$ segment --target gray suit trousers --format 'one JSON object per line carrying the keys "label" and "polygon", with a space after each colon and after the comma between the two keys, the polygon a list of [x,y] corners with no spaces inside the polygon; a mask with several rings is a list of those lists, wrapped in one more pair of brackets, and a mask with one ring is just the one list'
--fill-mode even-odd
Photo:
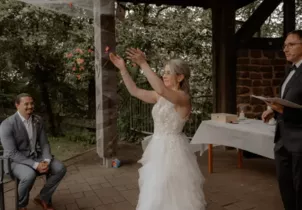
{"label": "gray suit trousers", "polygon": [[[36,177],[40,174],[32,168],[26,165],[22,164],[18,164],[14,163],[12,167],[12,172],[15,177],[20,181],[18,189],[19,201],[19,207],[22,208],[27,206],[29,201],[29,195],[35,181]],[[64,165],[59,161],[53,158],[50,164],[50,169],[46,176],[46,183],[40,192],[40,199],[44,201],[49,204],[51,203],[51,199],[53,194],[58,186],[60,182],[66,173],[66,169]]]}

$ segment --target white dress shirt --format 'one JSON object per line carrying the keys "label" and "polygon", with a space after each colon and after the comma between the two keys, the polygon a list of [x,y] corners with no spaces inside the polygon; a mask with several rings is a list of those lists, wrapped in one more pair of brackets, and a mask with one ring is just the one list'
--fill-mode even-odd
{"label": "white dress shirt", "polygon": [[[287,84],[290,80],[296,71],[297,70],[291,70],[291,71],[288,75],[281,88],[281,98],[283,98],[285,88]],[[301,60],[295,64],[292,65],[296,67],[296,68],[300,68],[298,67],[302,64],[302,60]]]}
{"label": "white dress shirt", "polygon": [[[31,145],[33,142],[33,127],[32,116],[29,117],[29,119],[25,119],[18,111],[18,113],[26,129],[30,143]],[[37,168],[39,164],[39,162],[35,162],[33,166],[34,169],[38,169]],[[49,163],[50,161],[50,159],[45,159],[43,160]],[[32,149],[32,144],[31,147]]]}

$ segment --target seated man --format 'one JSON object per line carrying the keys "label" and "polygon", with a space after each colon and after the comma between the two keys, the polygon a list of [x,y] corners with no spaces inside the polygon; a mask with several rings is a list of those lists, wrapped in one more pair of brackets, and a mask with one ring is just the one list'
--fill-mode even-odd
{"label": "seated man", "polygon": [[33,114],[34,104],[33,99],[29,94],[23,93],[16,97],[15,103],[17,110],[17,112],[3,121],[0,127],[0,135],[1,141],[4,151],[4,156],[10,158],[11,162],[11,167],[13,175],[20,181],[18,189],[19,199],[19,210],[26,210],[29,200],[29,193],[36,179],[37,175],[45,174],[48,177],[45,185],[42,189],[39,196],[34,199],[34,202],[42,206],[44,210],[52,210],[51,199],[54,192],[62,179],[66,173],[66,168],[61,162],[53,158],[51,154],[50,148],[45,131],[43,120],[38,116]]}

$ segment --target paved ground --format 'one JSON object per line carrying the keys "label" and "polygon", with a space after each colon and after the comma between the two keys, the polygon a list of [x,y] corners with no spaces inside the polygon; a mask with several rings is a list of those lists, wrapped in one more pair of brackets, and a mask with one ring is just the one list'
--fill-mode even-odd
{"label": "paved ground", "polygon": [[[137,169],[141,166],[135,162],[141,156],[142,152],[140,146],[127,145],[122,144],[119,150],[119,157],[125,163],[121,168],[115,169],[107,169],[101,166],[101,162],[94,151],[89,152],[65,162],[68,168],[68,172],[64,180],[59,187],[53,198],[54,207],[58,210],[134,210],[137,202],[138,194],[137,180],[138,176]],[[244,160],[244,169],[236,169],[236,155],[235,150],[231,150],[225,151],[218,148],[214,150],[214,174],[208,174],[207,169],[207,158],[206,154],[202,157],[198,157],[200,167],[206,178],[206,183],[204,187],[206,198],[208,202],[207,210],[281,210],[282,206],[275,178],[274,164],[272,160],[264,159],[253,159]],[[14,186],[12,182],[5,185],[5,196],[6,210],[14,210]],[[38,178],[32,191],[31,196],[32,198],[37,195],[44,182],[43,178]],[[31,202],[29,206],[29,210],[39,210],[40,208],[36,206]]]}

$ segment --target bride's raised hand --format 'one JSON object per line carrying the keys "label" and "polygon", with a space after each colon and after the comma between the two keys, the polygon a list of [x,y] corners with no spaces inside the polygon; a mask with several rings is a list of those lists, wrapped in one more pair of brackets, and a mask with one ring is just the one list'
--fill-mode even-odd
{"label": "bride's raised hand", "polygon": [[112,52],[111,54],[110,52],[109,57],[111,61],[117,68],[121,70],[122,69],[127,68],[125,67],[125,63],[124,59],[117,55],[114,55]]}
{"label": "bride's raised hand", "polygon": [[144,53],[140,50],[139,49],[129,48],[128,50],[127,48],[126,55],[127,53],[127,58],[131,60],[133,62],[139,65],[140,65],[146,62],[146,57]]}

